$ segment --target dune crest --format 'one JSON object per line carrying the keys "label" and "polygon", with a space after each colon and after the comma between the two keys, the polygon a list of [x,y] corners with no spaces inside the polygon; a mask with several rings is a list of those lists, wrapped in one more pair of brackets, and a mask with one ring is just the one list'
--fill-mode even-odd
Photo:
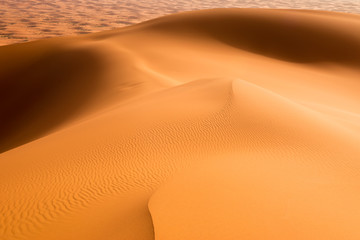
{"label": "dune crest", "polygon": [[241,9],[217,9],[176,14],[121,29],[75,37],[57,38],[0,47],[0,182],[0,239],[8,240],[17,239],[160,239],[305,239],[358,240],[360,236],[357,225],[360,221],[359,193],[360,148],[360,31],[359,15],[316,11]]}

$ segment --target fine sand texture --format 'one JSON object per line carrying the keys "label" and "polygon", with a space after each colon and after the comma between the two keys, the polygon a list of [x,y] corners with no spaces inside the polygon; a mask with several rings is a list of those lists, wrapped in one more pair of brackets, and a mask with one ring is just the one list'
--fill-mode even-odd
{"label": "fine sand texture", "polygon": [[7,240],[82,240],[220,240],[360,240],[360,30],[360,15],[306,10],[216,9],[175,14],[117,30],[71,37],[55,38],[0,47],[0,240]]}
{"label": "fine sand texture", "polygon": [[250,0],[158,0],[52,0],[0,0],[0,45],[4,45],[60,36],[76,35],[102,31],[130,25],[169,14],[185,11],[215,8],[257,8],[308,9],[334,11],[360,14],[360,0]]}

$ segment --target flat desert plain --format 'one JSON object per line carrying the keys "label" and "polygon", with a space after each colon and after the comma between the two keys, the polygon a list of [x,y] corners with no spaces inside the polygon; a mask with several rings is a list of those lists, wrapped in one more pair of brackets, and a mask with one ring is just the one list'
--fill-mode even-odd
{"label": "flat desert plain", "polygon": [[216,9],[174,14],[120,29],[69,37],[54,38],[0,47],[0,239],[51,240],[220,240],[360,240],[360,203],[360,15],[310,10]]}
{"label": "flat desert plain", "polygon": [[169,14],[185,11],[214,8],[257,8],[310,9],[336,11],[351,13],[360,13],[360,0],[294,0],[290,1],[284,0],[193,0],[169,0],[171,1],[160,0],[77,0],[0,0],[0,45],[4,45],[29,41],[39,39],[68,35],[75,35],[114,29]]}

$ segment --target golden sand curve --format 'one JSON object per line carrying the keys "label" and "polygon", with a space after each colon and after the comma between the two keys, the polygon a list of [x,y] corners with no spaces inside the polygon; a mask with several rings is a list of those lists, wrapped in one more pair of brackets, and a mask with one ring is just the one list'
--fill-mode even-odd
{"label": "golden sand curve", "polygon": [[297,239],[358,240],[360,216],[359,200],[360,140],[360,34],[360,19],[359,15],[314,11],[246,9],[217,9],[176,14],[121,29],[75,37],[57,38],[0,47],[0,151],[0,239],[103,239],[157,239],[162,240],[185,239],[270,239]]}

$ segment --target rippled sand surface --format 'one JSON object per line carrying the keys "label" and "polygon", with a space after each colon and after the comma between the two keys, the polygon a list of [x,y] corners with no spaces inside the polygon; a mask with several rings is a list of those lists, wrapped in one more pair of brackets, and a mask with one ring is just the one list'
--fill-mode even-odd
{"label": "rippled sand surface", "polygon": [[360,30],[360,15],[334,12],[293,10],[245,9],[215,9],[174,14],[120,29],[72,37],[54,38],[0,47],[0,240],[297,240],[359,240],[360,206]]}
{"label": "rippled sand surface", "polygon": [[353,13],[360,13],[360,0],[334,0],[316,1],[308,0],[304,1],[296,0],[292,1],[278,0],[269,1],[261,0],[252,1],[248,0],[241,1],[237,0],[227,0],[223,1],[207,0],[190,0],[168,1],[142,0],[138,1],[132,0],[127,1],[115,0],[106,0],[102,1],[96,0],[31,0],[27,1],[13,0],[0,1],[0,45],[22,42],[38,39],[46,38],[65,35],[82,34],[112,29],[154,18],[167,14],[183,11],[213,8],[230,8],[234,7],[245,8],[286,8],[307,9],[326,10]]}

